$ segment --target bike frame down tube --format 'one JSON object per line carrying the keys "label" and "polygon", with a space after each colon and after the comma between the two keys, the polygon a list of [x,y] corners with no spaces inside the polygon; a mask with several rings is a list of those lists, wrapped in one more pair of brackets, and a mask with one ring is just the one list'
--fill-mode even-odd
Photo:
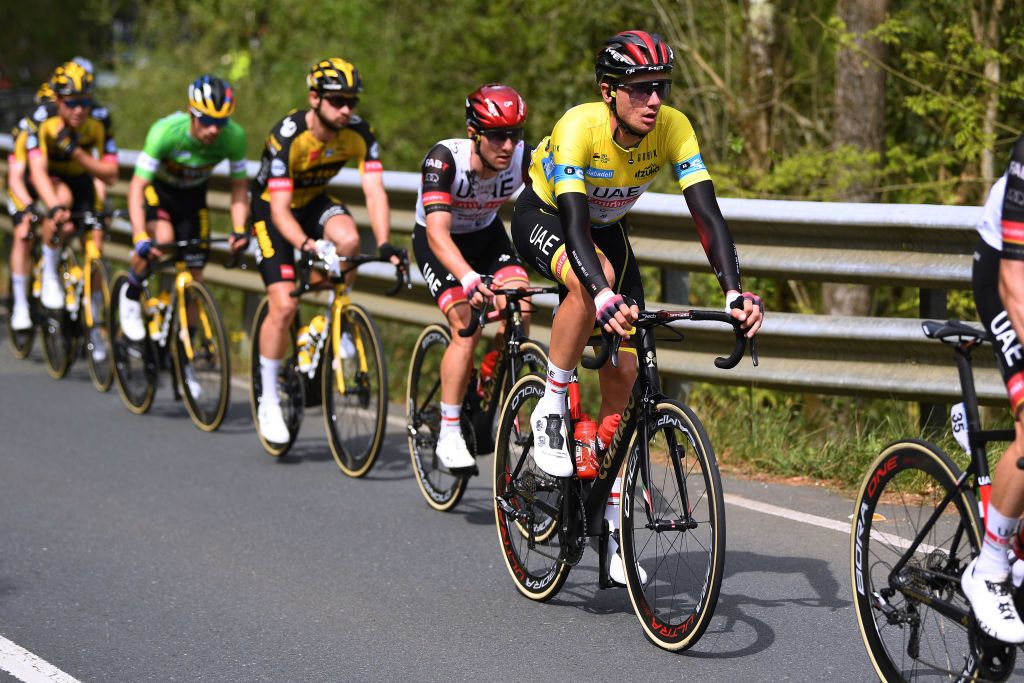
{"label": "bike frame down tube", "polygon": [[[598,476],[584,502],[588,528],[586,533],[591,536],[599,535],[604,517],[604,509],[615,480],[625,461],[629,445],[627,437],[643,426],[645,430],[642,446],[646,454],[647,443],[646,434],[646,419],[641,425],[641,417],[647,414],[650,406],[665,398],[660,389],[660,380],[657,370],[654,334],[643,328],[636,328],[638,375],[622,415],[622,418],[599,468]],[[645,486],[649,481],[649,471],[642,473]]]}
{"label": "bike frame down tube", "polygon": [[520,301],[509,298],[506,303],[504,338],[506,342],[499,345],[495,376],[485,391],[485,397],[486,405],[484,411],[488,422],[492,421],[501,401],[493,399],[499,398],[507,376],[511,378],[510,384],[518,377],[520,360],[514,351],[518,351],[519,344],[527,339],[523,330]]}

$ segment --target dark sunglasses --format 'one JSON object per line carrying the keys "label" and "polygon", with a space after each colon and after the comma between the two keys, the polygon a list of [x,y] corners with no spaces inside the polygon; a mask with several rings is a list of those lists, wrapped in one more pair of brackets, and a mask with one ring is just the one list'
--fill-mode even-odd
{"label": "dark sunglasses", "polygon": [[353,109],[359,104],[359,97],[347,97],[335,95],[323,96],[323,99],[329,103],[333,108],[340,109],[347,106],[348,108]]}
{"label": "dark sunglasses", "polygon": [[491,144],[498,145],[503,144],[506,140],[510,140],[514,143],[517,143],[523,139],[524,135],[524,128],[510,128],[504,129],[486,130],[482,133]]}
{"label": "dark sunglasses", "polygon": [[663,80],[665,81],[654,80],[656,81],[647,81],[628,84],[619,84],[618,89],[623,90],[630,96],[631,100],[647,102],[653,93],[658,93],[659,99],[664,100],[668,95],[671,88],[671,81]]}
{"label": "dark sunglasses", "polygon": [[91,98],[80,98],[76,99],[66,99],[62,100],[65,105],[71,109],[82,108],[89,108],[92,106],[92,102]]}
{"label": "dark sunglasses", "polygon": [[218,128],[223,128],[228,124],[229,118],[225,117],[214,117],[206,115],[200,115],[192,114],[200,124],[205,127],[211,126],[215,126]]}

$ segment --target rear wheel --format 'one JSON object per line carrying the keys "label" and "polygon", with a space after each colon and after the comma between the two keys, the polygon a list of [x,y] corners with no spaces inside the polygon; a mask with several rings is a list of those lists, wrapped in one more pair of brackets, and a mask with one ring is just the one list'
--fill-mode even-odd
{"label": "rear wheel", "polygon": [[[877,675],[884,680],[947,680],[1004,679],[978,668],[979,661],[991,669],[993,657],[1007,674],[1013,669],[1014,648],[1009,646],[979,648],[972,647],[973,635],[967,625],[971,610],[960,588],[960,576],[980,547],[982,530],[973,493],[957,486],[961,471],[944,452],[931,444],[917,439],[893,443],[873,462],[861,486],[855,509],[855,522],[851,535],[851,579],[859,629]],[[963,613],[963,620],[943,616],[934,606],[942,602]],[[920,537],[922,541],[910,552],[913,540]],[[892,572],[900,562],[902,567],[896,574]]]}
{"label": "rear wheel", "polygon": [[[724,569],[725,547],[725,515],[721,478],[711,444],[701,423],[689,407],[674,401],[665,401],[658,404],[647,424],[657,428],[647,430],[641,425],[634,433],[622,487],[620,515],[620,553],[623,559],[631,603],[648,639],[661,648],[672,651],[685,650],[696,643],[709,625],[717,603]],[[647,458],[642,457],[644,432],[648,435]]]}
{"label": "rear wheel", "polygon": [[[115,277],[111,289],[112,293],[109,310],[109,337],[113,354],[114,374],[118,391],[126,407],[135,414],[143,414],[151,408],[153,402],[158,381],[158,360],[155,346],[147,334],[141,341],[132,341],[125,336],[120,326],[120,293],[124,287],[128,287],[128,274],[120,273]],[[145,308],[143,305],[143,325],[148,330]],[[140,297],[143,301],[148,298],[144,290]]]}
{"label": "rear wheel", "polygon": [[260,368],[260,331],[269,311],[269,301],[265,296],[259,304],[255,313],[251,337],[250,376],[250,400],[253,422],[258,436],[264,448],[270,455],[278,457],[286,453],[293,445],[299,432],[304,412],[304,394],[303,383],[295,364],[294,328],[288,336],[288,345],[285,357],[281,363],[277,379],[277,394],[289,434],[289,441],[283,444],[268,442],[259,430],[259,408],[262,397],[263,386]]}
{"label": "rear wheel", "polygon": [[496,524],[504,562],[518,590],[532,600],[545,601],[555,596],[564,584],[572,565],[564,559],[559,534],[550,533],[552,528],[557,528],[562,512],[561,483],[540,471],[532,457],[533,438],[529,417],[545,391],[545,382],[534,376],[526,376],[514,384],[501,410],[494,456],[493,487]]}
{"label": "rear wheel", "polygon": [[321,375],[325,426],[333,457],[341,471],[351,477],[364,477],[373,466],[380,452],[386,431],[385,422],[387,411],[387,374],[380,343],[380,335],[370,314],[358,304],[351,304],[342,311],[340,320],[334,320],[331,329],[333,334],[336,325],[340,325],[340,338],[337,350],[329,337],[326,341]]}
{"label": "rear wheel", "polygon": [[108,391],[113,381],[114,372],[108,323],[107,319],[110,299],[109,277],[106,265],[97,258],[91,261],[90,273],[86,273],[87,282],[91,281],[91,297],[83,296],[83,302],[86,354],[90,375],[94,386],[101,392]]}
{"label": "rear wheel", "polygon": [[[220,315],[213,299],[206,287],[200,282],[194,280],[187,283],[183,291],[188,321],[176,320],[175,328],[172,332],[174,348],[172,355],[175,373],[187,411],[197,427],[204,431],[214,431],[222,424],[229,404],[230,386],[230,370],[226,339]],[[185,343],[188,339],[192,352],[192,358],[188,357]]]}
{"label": "rear wheel", "polygon": [[[443,356],[451,341],[448,327],[432,323],[421,332],[414,348],[409,370],[406,401],[408,444],[416,481],[427,504],[436,510],[445,511],[451,510],[458,504],[467,486],[468,476],[454,474],[442,466],[435,453],[441,422],[440,401],[441,397],[440,368]],[[464,410],[463,433],[468,433],[466,416]]]}

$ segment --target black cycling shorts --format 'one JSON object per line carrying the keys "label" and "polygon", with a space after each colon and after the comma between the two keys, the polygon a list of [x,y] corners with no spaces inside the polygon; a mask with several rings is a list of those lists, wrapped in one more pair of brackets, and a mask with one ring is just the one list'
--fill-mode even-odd
{"label": "black cycling shorts", "polygon": [[[557,210],[541,200],[531,187],[526,186],[516,202],[511,225],[512,240],[521,258],[546,278],[560,284],[560,301],[567,293],[564,280],[571,268],[566,252],[564,232]],[[645,307],[642,280],[637,262],[628,239],[625,221],[621,220],[608,226],[591,229],[591,237],[598,252],[605,255],[614,269],[615,282],[611,284],[613,291],[633,299],[641,310]]]}
{"label": "black cycling shorts", "polygon": [[50,179],[65,183],[69,188],[72,195],[71,212],[78,213],[89,211],[99,211],[102,207],[98,206],[93,176],[86,173],[80,175],[70,176],[54,175]]}
{"label": "black cycling shorts", "polygon": [[[256,196],[251,203],[251,220],[259,249],[257,255],[259,270],[266,286],[279,281],[295,281],[295,247],[285,239],[273,225],[269,203]],[[303,207],[292,210],[293,215],[307,236],[315,240],[323,239],[324,226],[329,219],[337,215],[350,215],[349,211],[342,203],[325,193],[321,193]]]}
{"label": "black cycling shorts", "polygon": [[[145,189],[145,213],[147,222],[162,220],[170,222],[173,227],[175,241],[195,239],[208,240],[210,236],[210,224],[209,213],[206,202],[206,184],[193,188],[177,188],[158,182],[154,182]],[[203,268],[209,257],[210,249],[208,243],[202,246],[194,245],[178,252],[178,261],[184,261],[189,268]]]}
{"label": "black cycling shorts", "polygon": [[[452,239],[471,268],[482,275],[493,275],[495,287],[504,287],[506,282],[519,281],[528,285],[528,276],[522,263],[516,255],[500,219],[496,217],[494,221],[484,229],[468,233],[450,235]],[[430,249],[425,226],[417,223],[412,234],[413,251],[416,261],[427,283],[429,291],[442,312],[446,314],[453,306],[466,301],[461,283],[441,262]]]}
{"label": "black cycling shorts", "polygon": [[972,279],[975,301],[980,318],[985,327],[994,337],[993,347],[997,363],[1007,389],[1010,404],[1015,417],[1024,402],[1024,352],[999,296],[999,273],[1001,253],[980,239],[974,257]]}

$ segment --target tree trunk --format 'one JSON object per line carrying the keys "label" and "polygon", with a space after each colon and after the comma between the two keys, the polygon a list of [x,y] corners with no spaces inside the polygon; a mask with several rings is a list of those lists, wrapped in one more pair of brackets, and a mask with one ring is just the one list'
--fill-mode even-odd
{"label": "tree trunk", "polygon": [[773,48],[775,41],[775,6],[771,0],[749,0],[747,19],[747,90],[749,94],[745,126],[747,142],[747,155],[749,167],[756,172],[764,172],[770,167],[772,143],[771,138],[775,83],[773,63]]}
{"label": "tree trunk", "polygon": [[[980,176],[987,181],[993,180],[996,174],[994,153],[995,127],[998,111],[999,100],[1000,64],[995,58],[986,61],[984,68],[987,92],[985,99],[985,112],[982,124],[982,132],[987,142],[980,161]],[[985,17],[986,1],[972,3],[971,12],[971,25],[975,40],[984,48],[998,51],[1000,42],[1000,20],[1005,0],[993,0]]]}
{"label": "tree trunk", "polygon": [[[884,72],[874,66],[868,56],[880,61],[884,59],[884,48],[882,44],[863,35],[884,20],[890,0],[839,0],[838,7],[839,15],[854,38],[854,45],[838,49],[836,60],[834,143],[836,147],[848,145],[865,152],[876,152],[881,156],[884,150],[885,83]],[[866,315],[870,312],[871,292],[870,286],[826,283],[822,287],[823,309],[828,315]],[[872,202],[878,198],[869,183],[844,176],[841,169],[837,180],[846,186],[849,194],[845,199],[858,202]]]}

